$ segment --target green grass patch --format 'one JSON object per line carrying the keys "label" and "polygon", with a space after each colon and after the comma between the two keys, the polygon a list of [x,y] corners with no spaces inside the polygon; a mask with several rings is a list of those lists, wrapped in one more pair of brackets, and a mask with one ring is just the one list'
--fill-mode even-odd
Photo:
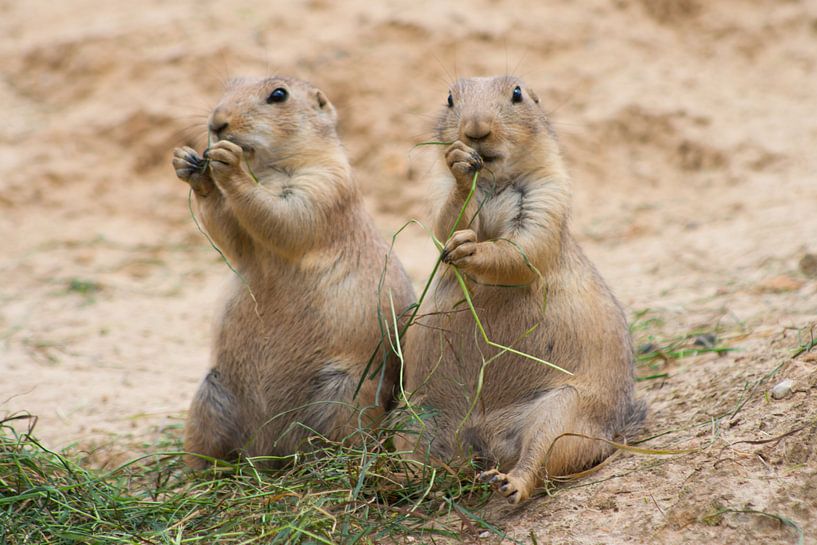
{"label": "green grass patch", "polygon": [[722,327],[702,328],[675,335],[663,336],[659,332],[665,325],[664,320],[649,309],[636,312],[630,326],[636,350],[636,381],[642,381],[669,378],[668,364],[686,358],[711,353],[722,355],[737,349],[725,345],[720,335],[724,332]]}
{"label": "green grass patch", "polygon": [[[285,470],[263,470],[263,458],[241,460],[236,463],[214,463],[212,469],[195,472],[184,467],[178,431],[164,435],[141,456],[109,471],[92,467],[87,454],[75,448],[58,453],[45,447],[29,431],[17,431],[9,419],[0,424],[0,543],[12,545],[35,543],[63,544],[76,543],[109,544],[127,543],[160,544],[338,543],[361,544],[400,542],[410,535],[424,543],[471,541],[484,531],[504,537],[504,533],[480,517],[479,512],[492,493],[488,485],[474,483],[474,469],[467,467],[460,472],[410,461],[387,447],[394,429],[362,434],[341,443],[324,443],[312,454],[295,455]],[[26,417],[17,417],[17,429]]]}
{"label": "green grass patch", "polygon": [[84,299],[84,304],[92,304],[96,302],[96,296],[101,292],[103,288],[102,284],[96,281],[77,278],[71,278],[64,282],[64,289],[63,294],[72,294],[80,296]]}
{"label": "green grass patch", "polygon": [[101,290],[101,286],[98,282],[80,279],[78,278],[73,278],[68,281],[66,288],[66,291],[70,293],[77,293],[82,295],[90,296]]}

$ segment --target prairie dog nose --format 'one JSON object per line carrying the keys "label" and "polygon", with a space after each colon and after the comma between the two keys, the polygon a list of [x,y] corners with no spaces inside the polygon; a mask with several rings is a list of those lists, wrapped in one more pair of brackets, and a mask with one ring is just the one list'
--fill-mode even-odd
{"label": "prairie dog nose", "polygon": [[491,134],[492,124],[490,119],[481,117],[473,117],[464,121],[463,132],[464,136],[473,141],[478,141],[483,140]]}
{"label": "prairie dog nose", "polygon": [[228,128],[229,124],[227,113],[221,108],[217,108],[211,115],[208,125],[210,131],[220,138],[222,132]]}

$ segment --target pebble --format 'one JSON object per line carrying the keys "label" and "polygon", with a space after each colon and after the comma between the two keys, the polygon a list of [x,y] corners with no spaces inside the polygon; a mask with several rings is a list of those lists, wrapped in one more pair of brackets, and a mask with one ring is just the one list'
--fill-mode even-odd
{"label": "pebble", "polygon": [[712,349],[717,345],[718,341],[717,336],[712,333],[706,333],[696,337],[693,343],[694,346],[699,346],[708,349]]}
{"label": "pebble", "polygon": [[771,394],[772,398],[777,399],[782,399],[786,397],[791,393],[794,383],[791,379],[785,379],[774,386],[771,390]]}
{"label": "pebble", "polygon": [[637,350],[639,355],[649,354],[658,350],[659,347],[653,343],[647,343],[639,346]]}

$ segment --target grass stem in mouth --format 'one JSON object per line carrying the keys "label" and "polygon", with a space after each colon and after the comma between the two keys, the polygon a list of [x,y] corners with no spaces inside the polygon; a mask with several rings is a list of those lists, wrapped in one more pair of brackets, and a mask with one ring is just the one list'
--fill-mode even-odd
{"label": "grass stem in mouth", "polygon": [[413,148],[421,147],[425,146],[434,145],[442,145],[449,146],[453,144],[453,142],[435,141],[427,141],[425,142],[421,142],[414,145]]}

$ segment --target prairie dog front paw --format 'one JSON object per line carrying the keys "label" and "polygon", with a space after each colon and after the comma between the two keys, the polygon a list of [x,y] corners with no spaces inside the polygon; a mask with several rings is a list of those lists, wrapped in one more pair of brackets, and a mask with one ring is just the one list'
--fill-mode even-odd
{"label": "prairie dog front paw", "polygon": [[467,269],[474,260],[478,251],[477,234],[471,229],[463,229],[455,232],[447,242],[443,250],[442,259],[445,263],[461,268]]}
{"label": "prairie dog front paw", "polygon": [[242,164],[244,161],[244,153],[241,147],[234,143],[226,140],[220,140],[205,151],[204,157],[209,160],[209,169],[214,181],[219,187],[223,189],[231,187],[240,182],[249,180],[250,178],[243,168]]}
{"label": "prairie dog front paw", "polygon": [[456,140],[446,151],[445,156],[448,167],[455,179],[459,190],[467,193],[470,189],[474,173],[481,169],[483,165],[483,160],[477,151],[463,143],[462,141]]}
{"label": "prairie dog front paw", "polygon": [[205,196],[211,192],[214,188],[214,184],[207,167],[207,161],[192,148],[185,146],[174,150],[172,163],[178,178],[183,181],[189,184],[194,191],[201,196]]}

